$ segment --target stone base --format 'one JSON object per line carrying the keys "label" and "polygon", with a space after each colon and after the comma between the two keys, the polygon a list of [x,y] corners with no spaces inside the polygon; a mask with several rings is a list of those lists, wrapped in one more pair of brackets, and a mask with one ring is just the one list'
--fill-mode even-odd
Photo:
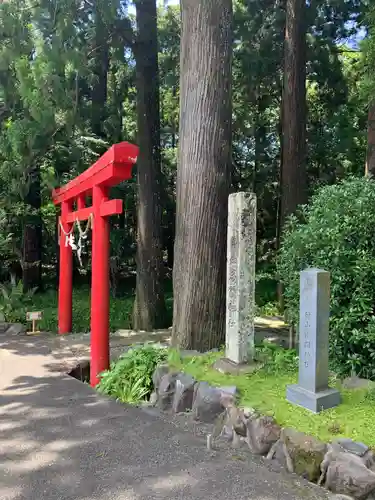
{"label": "stone base", "polygon": [[258,362],[253,361],[248,363],[238,364],[234,362],[227,358],[221,358],[214,363],[213,368],[222,373],[227,374],[238,375],[242,374],[251,373],[261,368],[262,364]]}
{"label": "stone base", "polygon": [[335,389],[327,388],[326,390],[315,393],[309,391],[297,385],[289,385],[287,388],[286,400],[289,402],[309,410],[314,413],[319,413],[322,411],[338,406],[341,401],[340,393]]}

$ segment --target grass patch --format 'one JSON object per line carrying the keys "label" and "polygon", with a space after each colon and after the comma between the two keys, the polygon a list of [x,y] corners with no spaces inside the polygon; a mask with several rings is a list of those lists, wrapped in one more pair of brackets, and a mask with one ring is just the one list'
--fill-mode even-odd
{"label": "grass patch", "polygon": [[[348,437],[357,441],[361,441],[371,447],[375,447],[374,392],[366,389],[348,390],[342,389],[339,382],[333,380],[331,386],[337,386],[342,396],[342,404],[336,408],[315,415],[286,401],[286,385],[297,382],[297,372],[294,366],[288,371],[281,367],[283,355],[277,354],[280,350],[274,348],[274,353],[267,353],[269,360],[264,369],[252,374],[235,376],[222,374],[213,369],[212,365],[215,360],[223,355],[222,352],[182,359],[176,354],[169,360],[174,367],[190,374],[200,381],[206,381],[213,385],[236,385],[240,393],[239,403],[243,406],[252,407],[264,414],[273,416],[280,425],[294,428],[307,434],[312,435],[325,442],[338,437]],[[278,356],[279,367],[274,363]]]}

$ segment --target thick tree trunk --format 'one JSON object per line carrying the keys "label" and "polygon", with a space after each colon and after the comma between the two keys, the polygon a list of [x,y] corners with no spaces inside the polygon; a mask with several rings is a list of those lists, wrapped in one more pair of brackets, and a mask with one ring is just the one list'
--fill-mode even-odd
{"label": "thick tree trunk", "polygon": [[367,144],[366,165],[365,168],[365,175],[375,177],[375,103],[371,103],[368,114],[368,121]]}
{"label": "thick tree trunk", "polygon": [[138,195],[137,218],[137,270],[136,293],[133,318],[134,328],[148,331],[166,326],[166,314],[163,287],[162,231],[161,224],[162,217],[161,202],[161,189],[160,122],[158,67],[157,21],[156,0],[136,0],[137,36],[135,50],[136,66],[138,144],[140,149],[137,165]]}
{"label": "thick tree trunk", "polygon": [[174,299],[173,328],[173,344],[180,347],[202,350],[219,346],[223,343],[225,335],[226,267],[227,210],[231,167],[231,65],[232,39],[232,0],[181,0],[182,16],[179,147],[177,182],[176,228],[173,277]]}
{"label": "thick tree trunk", "polygon": [[40,182],[40,167],[30,168],[29,177],[30,182],[28,193],[25,198],[25,202],[31,207],[33,213],[26,216],[26,219],[23,232],[23,249],[22,253],[23,285],[24,293],[34,288],[40,289],[42,285],[42,269],[41,265],[42,255],[42,226],[40,212],[41,203]]}
{"label": "thick tree trunk", "polygon": [[95,38],[94,55],[95,59],[94,72],[94,80],[92,92],[92,126],[93,132],[100,137],[105,137],[104,122],[106,115],[107,86],[109,63],[108,28],[103,18],[103,11],[104,7],[103,0],[95,0]]}
{"label": "thick tree trunk", "polygon": [[286,24],[284,58],[284,81],[282,105],[283,135],[283,141],[281,169],[281,227],[283,226],[287,217],[296,211],[298,205],[306,203],[307,199],[306,154],[306,30],[305,25],[306,9],[304,0],[287,0]]}

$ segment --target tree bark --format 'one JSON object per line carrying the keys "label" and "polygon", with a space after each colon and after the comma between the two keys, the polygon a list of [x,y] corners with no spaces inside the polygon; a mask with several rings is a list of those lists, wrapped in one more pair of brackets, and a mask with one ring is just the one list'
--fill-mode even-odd
{"label": "tree bark", "polygon": [[33,288],[40,289],[42,285],[42,268],[41,264],[42,258],[42,225],[40,212],[41,204],[40,179],[40,167],[32,167],[29,172],[29,189],[24,201],[31,207],[32,213],[27,215],[24,227],[23,234],[22,269],[23,289],[25,293]]}
{"label": "tree bark", "polygon": [[365,175],[373,177],[375,176],[375,102],[371,103],[368,114],[368,120],[367,143],[367,149],[365,171]]}
{"label": "tree bark", "polygon": [[176,230],[173,277],[174,303],[172,343],[182,348],[203,350],[220,346],[225,337],[226,269],[226,249],[228,202],[231,166],[231,64],[232,42],[232,0],[181,0],[182,28],[180,64],[180,119],[177,185]]}
{"label": "tree bark", "polygon": [[158,65],[157,20],[156,0],[136,0],[137,37],[135,47],[136,67],[138,143],[140,149],[137,164],[138,197],[137,214],[137,264],[136,297],[134,306],[133,323],[134,328],[149,331],[153,329],[165,327],[167,321],[163,288],[163,267],[161,223],[162,219],[161,192],[160,120]]}
{"label": "tree bark", "polygon": [[104,20],[103,12],[104,4],[101,0],[95,0],[95,30],[94,53],[95,62],[93,71],[94,75],[94,80],[92,92],[92,129],[95,134],[100,137],[105,137],[104,122],[106,115],[107,87],[109,63],[108,28]]}
{"label": "tree bark", "polygon": [[280,215],[282,228],[287,217],[295,212],[299,205],[307,202],[306,150],[306,26],[305,21],[306,9],[304,0],[287,0],[286,22],[284,56],[284,80],[282,106],[283,140],[281,170],[281,208]]}

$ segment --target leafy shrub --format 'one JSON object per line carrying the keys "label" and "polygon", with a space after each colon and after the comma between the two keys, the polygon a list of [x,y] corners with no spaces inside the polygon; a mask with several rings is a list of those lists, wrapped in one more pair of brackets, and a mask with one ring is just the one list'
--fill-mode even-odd
{"label": "leafy shrub", "polygon": [[330,359],[334,368],[343,374],[352,372],[368,378],[375,378],[375,326],[374,303],[375,279],[375,181],[363,178],[347,180],[337,185],[323,187],[313,196],[309,205],[302,208],[298,217],[291,217],[284,232],[277,264],[278,275],[285,287],[285,303],[288,320],[298,326],[299,294],[299,272],[308,267],[317,267],[329,271],[331,275]]}
{"label": "leafy shrub", "polygon": [[258,346],[256,352],[256,357],[264,363],[264,369],[272,373],[292,373],[298,370],[299,359],[295,349],[285,349],[279,346],[266,341],[262,345]]}
{"label": "leafy shrub", "polygon": [[25,323],[27,308],[31,303],[35,292],[35,288],[26,293],[23,292],[23,286],[21,281],[16,285],[9,285],[9,286],[2,284],[0,286],[1,291],[0,306],[0,311],[4,316],[6,322],[16,322]]}
{"label": "leafy shrub", "polygon": [[115,398],[123,402],[135,403],[145,399],[151,394],[153,388],[152,375],[157,364],[167,359],[167,349],[157,348],[149,344],[138,347],[134,347],[130,349],[115,362],[111,364],[110,369],[102,373],[100,381],[97,387],[100,392]]}

